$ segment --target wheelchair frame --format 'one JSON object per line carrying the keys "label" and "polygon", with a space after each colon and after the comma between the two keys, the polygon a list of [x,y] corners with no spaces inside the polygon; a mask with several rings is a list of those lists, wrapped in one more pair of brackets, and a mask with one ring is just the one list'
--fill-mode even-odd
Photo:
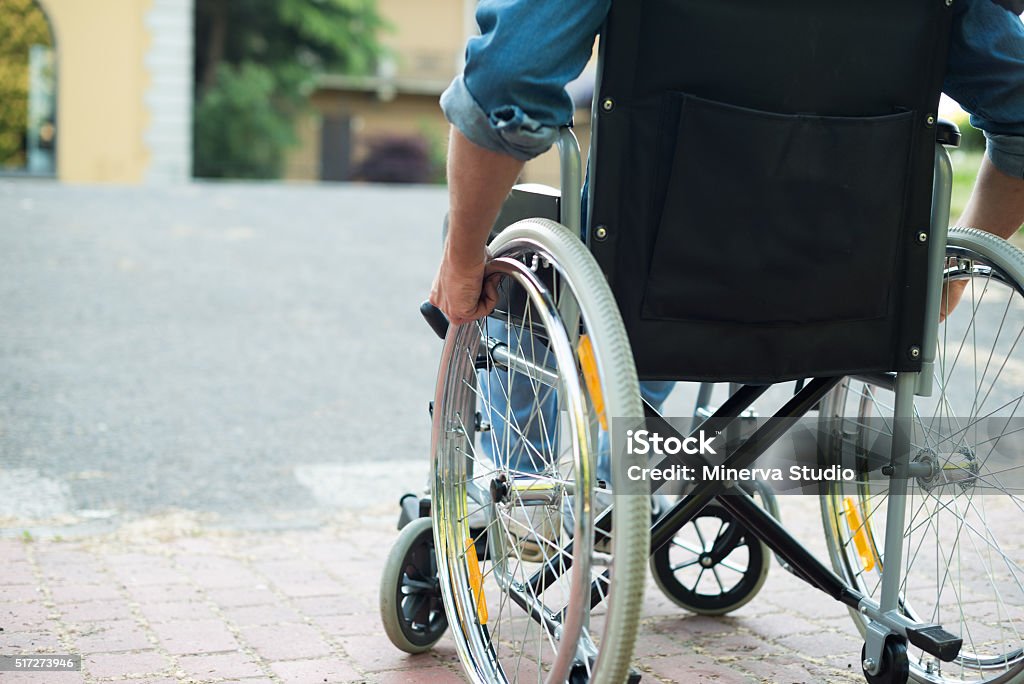
{"label": "wheelchair frame", "polygon": [[[824,371],[811,380],[797,378],[796,393],[751,435],[750,406],[777,382],[730,383],[732,395],[717,409],[710,408],[711,385],[702,384],[693,423],[670,425],[636,394],[630,341],[612,311],[618,304],[581,236],[577,202],[559,202],[555,191],[513,193],[497,226],[510,226],[494,239],[493,269],[509,281],[493,319],[515,328],[533,320],[515,309],[534,303],[545,361],[537,361],[531,348],[505,338],[506,333],[476,323],[451,330],[442,313],[425,302],[420,311],[445,344],[432,408],[434,468],[432,497],[402,496],[401,536],[390,553],[381,584],[381,615],[391,643],[410,654],[430,649],[451,621],[460,658],[472,681],[501,681],[511,671],[501,664],[491,640],[505,622],[488,622],[479,571],[488,560],[500,593],[499,612],[517,607],[508,617],[547,637],[556,661],[544,661],[548,681],[638,681],[639,674],[629,669],[645,574],[637,568],[648,561],[660,590],[680,607],[699,614],[720,615],[740,607],[757,593],[767,573],[766,555],[773,551],[781,567],[846,606],[864,640],[861,665],[870,684],[904,682],[909,666],[916,681],[935,681],[944,661],[988,672],[1013,664],[1012,682],[1024,676],[1019,650],[982,654],[960,609],[961,638],[942,628],[939,612],[919,613],[907,580],[918,556],[903,523],[922,509],[913,508],[910,477],[930,493],[935,471],[908,420],[897,420],[895,440],[881,450],[868,447],[861,432],[847,433],[847,387],[860,382],[859,417],[872,417],[874,388],[898,399],[877,404],[889,417],[918,418],[915,397],[935,393],[945,402],[948,361],[937,310],[945,282],[981,276],[983,297],[990,281],[1010,285],[1010,297],[1024,297],[1024,253],[978,230],[946,230],[952,166],[944,146],[958,143],[955,126],[941,123],[929,133],[933,172],[929,211],[934,241],[920,240],[919,301],[931,307],[929,323],[917,331],[917,339],[930,340],[917,365],[936,372],[935,389],[922,372]],[[885,532],[869,532],[869,540],[837,537],[863,525],[848,496],[832,488],[822,492],[822,517],[833,570],[797,541],[779,521],[774,495],[764,487],[719,480],[693,484],[669,512],[656,505],[657,519],[644,518],[647,489],[628,478],[609,488],[607,475],[596,476],[593,447],[606,417],[645,417],[649,428],[668,437],[711,430],[726,433],[729,446],[717,468],[747,468],[803,416],[816,408],[827,427],[818,434],[829,465],[870,450],[863,474],[881,469],[884,506],[861,512],[863,519],[886,510]],[[539,404],[557,388],[557,412],[570,422],[569,468],[549,483],[514,464],[476,455],[476,439],[502,420],[477,388],[481,371],[525,378]],[[729,570],[744,573],[742,590],[708,594],[698,591],[701,576],[742,546],[750,546],[749,562]],[[527,517],[527,538],[498,521],[516,505],[555,511],[555,532],[537,531]],[[572,130],[564,129],[559,141],[565,195],[572,198],[581,186],[580,154]],[[679,532],[708,518],[734,524],[709,547],[697,529],[700,548],[694,549]],[[543,558],[529,557],[519,543],[540,540]],[[678,565],[668,555],[677,546],[698,558]],[[692,589],[676,571],[699,563]],[[607,610],[591,629],[589,610],[604,600]],[[523,574],[508,572],[504,559],[530,564]],[[586,360],[583,333],[602,344]],[[545,589],[567,584],[568,593],[549,601]],[[496,473],[489,483],[474,476],[476,464]],[[596,396],[591,375],[595,364],[602,369]],[[596,503],[599,492],[628,495]],[[496,522],[505,531],[493,538],[489,530]],[[630,464],[643,463],[638,457],[620,453]],[[464,522],[478,511],[487,521]],[[844,424],[837,430],[827,421],[837,418]],[[908,664],[908,645],[918,654]]]}
{"label": "wheelchair frame", "polygon": [[[900,586],[908,477],[916,475],[911,459],[911,436],[905,426],[913,414],[913,396],[931,396],[952,181],[952,163],[943,143],[954,141],[941,130],[935,146],[935,164],[929,234],[921,233],[919,239],[929,241],[925,330],[921,349],[922,371],[863,375],[869,382],[895,388],[894,432],[890,460],[892,466],[885,535],[885,558],[880,601],[874,601],[853,589],[798,541],[775,518],[738,487],[718,481],[701,482],[654,523],[651,529],[651,553],[669,542],[680,529],[694,519],[707,504],[715,500],[789,566],[789,570],[815,588],[869,618],[863,667],[871,675],[880,673],[886,640],[896,635],[947,663],[957,658],[963,639],[946,631],[939,625],[913,622],[900,612]],[[726,468],[747,468],[842,380],[841,376],[811,379],[769,419],[742,442],[723,464]],[[772,385],[742,385],[710,416],[693,427],[692,436],[703,430],[726,430]],[[563,128],[558,141],[560,161],[562,197],[580,197],[582,190],[581,156],[578,143],[570,128]],[[553,581],[568,568],[563,554],[556,554],[528,582],[533,585]],[[561,224],[582,236],[579,201],[560,202]],[[533,364],[507,351],[497,362],[512,370],[529,369]],[[601,601],[600,580],[595,580],[591,594],[592,607]],[[651,406],[645,404],[646,416],[657,421],[661,418]],[[577,659],[589,656],[582,643]],[[571,312],[561,311],[566,320],[573,320]],[[661,420],[663,429],[672,430],[666,421]],[[534,611],[526,610],[535,619],[540,620]]]}
{"label": "wheelchair frame", "polygon": [[[747,539],[773,552],[785,569],[852,610],[865,639],[862,668],[871,684],[892,684],[907,673],[906,643],[943,662],[956,662],[965,639],[920,618],[901,596],[910,477],[927,478],[931,465],[913,462],[911,420],[916,396],[931,397],[939,342],[939,314],[946,268],[952,165],[945,145],[956,145],[958,134],[935,118],[950,5],[904,7],[885,44],[908,46],[905,69],[877,83],[874,74],[887,52],[872,61],[847,60],[827,33],[805,23],[800,3],[761,17],[797,31],[813,32],[819,59],[837,69],[805,72],[794,62],[779,59],[749,84],[743,59],[713,61],[701,78],[651,67],[675,56],[676,35],[655,30],[663,14],[626,3],[609,18],[601,46],[588,212],[593,231],[584,231],[581,197],[584,178],[579,147],[570,127],[559,133],[560,184],[559,221],[528,221],[495,238],[498,256],[490,267],[511,283],[495,319],[511,325],[519,301],[535,305],[542,329],[559,328],[546,342],[555,358],[555,371],[487,326],[462,327],[447,336],[435,395],[433,524],[440,579],[446,612],[463,632],[455,639],[461,660],[476,682],[502,678],[480,601],[481,537],[469,531],[469,507],[479,507],[493,524],[499,503],[548,506],[573,496],[574,529],[557,524],[558,535],[541,562],[517,577],[500,568],[494,572],[500,593],[557,646],[547,680],[581,682],[593,671],[605,683],[627,673],[642,583],[633,572],[647,545],[641,497],[618,497],[613,512],[614,567],[621,571],[612,589],[633,611],[617,625],[611,616],[619,602],[610,599],[605,635],[623,634],[624,649],[590,639],[589,609],[606,599],[612,569],[595,569],[591,529],[608,513],[592,511],[599,484],[590,441],[609,417],[639,417],[641,410],[660,432],[682,438],[652,406],[635,401],[636,370],[653,379],[744,380],[715,411],[698,410],[688,436],[715,430],[741,436],[737,424],[771,385],[800,378],[796,393],[715,466],[746,469],[849,376],[895,393],[893,440],[881,474],[888,477],[884,540],[875,587],[817,558],[773,516],[770,495],[758,505],[742,483],[700,481],[648,527],[651,554],[668,553],[667,545],[713,501],[716,514],[733,518]],[[768,307],[762,318],[716,316],[714,312],[673,308],[667,301],[701,291],[725,311],[746,302],[705,283],[750,285],[747,273],[762,275],[758,260],[713,261],[728,241],[704,243],[684,230],[713,224],[718,210],[749,230],[739,235],[773,255],[769,242],[795,239],[782,224],[765,222],[779,232],[754,232],[761,224],[747,206],[732,214],[720,202],[701,214],[701,198],[747,161],[742,152],[762,139],[771,142],[751,162],[752,174],[722,188],[751,195],[750,206],[778,206],[778,217],[806,207],[806,219],[859,237],[866,252],[874,238],[903,282],[883,293],[855,285],[866,264],[854,244],[811,243],[848,269],[832,280],[821,269],[808,271],[849,301],[871,300],[871,306],[832,312],[833,303],[791,292],[787,268],[803,268],[808,256],[776,255],[776,299],[808,307]],[[508,466],[488,484],[474,481],[475,434],[488,430],[474,394],[479,372],[497,371],[517,376],[556,392],[558,409],[571,423],[573,481],[543,490],[543,481],[517,481]],[[816,181],[878,196],[877,206],[852,222],[832,219],[829,196],[793,199],[808,206],[772,205],[793,180],[812,190]],[[806,159],[793,152],[797,173],[769,183],[779,147],[800,125],[807,110],[844,143],[830,146],[808,133]],[[588,374],[580,351],[581,320],[589,337],[607,341],[602,370],[590,423],[584,423],[579,378]],[[661,8],[683,26],[687,10],[725,31],[730,18],[711,2],[668,4]],[[879,183],[859,184],[852,176],[871,179],[900,143],[906,146],[902,196],[895,176],[878,175]],[[703,130],[747,132],[730,148],[683,145],[712,138],[693,136]],[[508,203],[509,216],[555,218],[551,205]],[[561,580],[571,585],[567,603],[549,608],[539,595]],[[493,571],[507,554],[508,538],[486,540]],[[423,312],[439,336],[445,337],[447,321],[428,306]],[[689,45],[715,50],[731,43],[691,35]],[[696,561],[706,568],[726,546],[717,542]],[[851,137],[837,134],[851,119],[871,128]],[[755,355],[759,348],[803,350],[783,364],[784,354]],[[616,481],[612,494],[648,493],[628,482]],[[621,178],[600,171],[633,164],[637,172]],[[657,38],[642,50],[635,40],[646,26]],[[852,106],[836,82],[869,104]],[[745,39],[759,45],[756,30],[747,26]],[[698,409],[707,407],[707,385],[698,397]],[[702,160],[721,161],[704,175]],[[608,142],[597,145],[598,120]],[[617,317],[597,315],[618,305]],[[920,28],[909,38],[896,29]],[[779,125],[773,111],[790,118]]]}

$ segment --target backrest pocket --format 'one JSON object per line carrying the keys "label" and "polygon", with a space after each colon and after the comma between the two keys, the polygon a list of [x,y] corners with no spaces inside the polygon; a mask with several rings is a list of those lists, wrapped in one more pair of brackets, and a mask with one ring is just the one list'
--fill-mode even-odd
{"label": "backrest pocket", "polygon": [[667,94],[664,109],[670,125],[663,127],[664,167],[651,198],[661,209],[641,311],[643,319],[736,322],[775,325],[882,318],[887,315],[903,220],[914,113],[908,112],[866,117],[835,117],[770,113],[716,102],[681,93]]}

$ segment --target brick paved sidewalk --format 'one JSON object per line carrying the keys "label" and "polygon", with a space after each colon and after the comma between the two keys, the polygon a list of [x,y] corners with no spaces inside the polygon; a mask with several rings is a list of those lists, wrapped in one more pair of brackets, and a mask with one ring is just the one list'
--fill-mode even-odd
{"label": "brick paved sidewalk", "polygon": [[[377,615],[378,572],[394,538],[394,510],[314,531],[232,532],[203,530],[159,520],[132,525],[111,536],[72,541],[0,540],[0,654],[75,653],[83,655],[83,673],[0,674],[2,684],[129,681],[162,684],[174,682],[314,683],[329,682],[463,682],[453,647],[447,637],[429,654],[411,657],[396,650],[384,636]],[[759,597],[732,616],[714,619],[689,615],[668,602],[652,583],[648,592],[636,660],[646,682],[862,682],[858,660],[861,643],[844,608],[809,590],[775,564]],[[813,525],[817,518],[814,500],[789,496],[783,503],[783,518]]]}

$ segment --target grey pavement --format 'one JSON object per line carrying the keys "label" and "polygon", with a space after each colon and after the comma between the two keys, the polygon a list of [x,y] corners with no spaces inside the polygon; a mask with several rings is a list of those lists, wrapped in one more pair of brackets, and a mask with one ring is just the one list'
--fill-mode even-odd
{"label": "grey pavement", "polygon": [[[92,528],[114,518],[174,510],[195,511],[233,525],[312,524],[339,503],[359,504],[370,496],[423,481],[411,465],[424,464],[429,435],[428,407],[439,343],[419,317],[417,307],[427,291],[439,251],[439,228],[446,202],[443,189],[431,187],[310,186],[199,184],[170,188],[72,187],[50,183],[4,182],[0,184],[0,491],[0,517],[60,523],[65,532]],[[389,485],[370,492],[355,480],[378,480]]]}

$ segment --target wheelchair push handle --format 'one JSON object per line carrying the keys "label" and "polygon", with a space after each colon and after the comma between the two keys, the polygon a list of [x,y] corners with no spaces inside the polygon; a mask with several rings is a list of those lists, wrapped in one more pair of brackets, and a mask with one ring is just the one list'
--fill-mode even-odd
{"label": "wheelchair push handle", "polygon": [[433,305],[428,301],[424,301],[420,307],[420,312],[428,324],[437,336],[443,340],[446,336],[449,326],[449,321],[441,310]]}

